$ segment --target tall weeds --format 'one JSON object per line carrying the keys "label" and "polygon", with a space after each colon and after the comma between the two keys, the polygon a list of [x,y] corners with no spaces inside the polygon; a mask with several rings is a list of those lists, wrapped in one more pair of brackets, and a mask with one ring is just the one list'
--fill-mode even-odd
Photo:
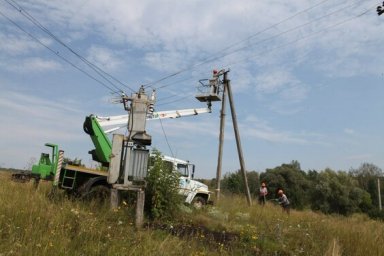
{"label": "tall weeds", "polygon": [[263,207],[254,202],[254,206],[248,207],[245,197],[229,196],[222,196],[219,204],[200,210],[187,209],[172,221],[166,223],[160,228],[146,228],[137,232],[134,227],[134,206],[124,202],[119,209],[113,211],[106,205],[70,200],[62,192],[50,197],[51,183],[43,183],[35,190],[32,183],[16,183],[11,181],[8,173],[0,173],[0,255],[170,255],[365,255],[384,255],[384,223],[371,220],[364,215],[355,215],[347,218],[340,216],[329,216],[309,211],[291,211],[290,215],[283,213],[279,206],[269,203]]}

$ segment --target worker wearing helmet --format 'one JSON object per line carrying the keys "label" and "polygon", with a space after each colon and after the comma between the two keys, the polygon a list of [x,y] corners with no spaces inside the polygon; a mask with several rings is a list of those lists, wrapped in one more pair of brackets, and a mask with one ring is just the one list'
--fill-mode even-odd
{"label": "worker wearing helmet", "polygon": [[287,197],[284,193],[282,189],[279,189],[278,192],[278,197],[279,195],[278,201],[279,203],[282,207],[283,211],[285,211],[288,215],[290,212],[290,203]]}
{"label": "worker wearing helmet", "polygon": [[266,196],[268,193],[268,192],[265,182],[263,182],[262,181],[261,186],[259,190],[259,196],[258,200],[260,205],[265,205],[266,200]]}

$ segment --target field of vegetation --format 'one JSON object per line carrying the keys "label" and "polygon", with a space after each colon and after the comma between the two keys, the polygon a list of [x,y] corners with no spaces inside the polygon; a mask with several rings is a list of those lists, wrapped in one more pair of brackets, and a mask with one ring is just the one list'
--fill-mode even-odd
{"label": "field of vegetation", "polygon": [[148,221],[141,230],[136,230],[134,223],[134,206],[125,202],[116,210],[111,210],[108,204],[100,205],[95,202],[86,202],[71,200],[60,193],[50,197],[51,183],[42,183],[36,190],[32,183],[18,183],[11,181],[9,172],[0,172],[0,256],[17,255],[384,255],[384,222],[373,220],[362,214],[355,214],[348,217],[318,213],[307,210],[297,211],[292,209],[289,216],[282,212],[279,206],[270,202],[264,207],[258,205],[255,199],[251,208],[247,205],[245,197],[222,195],[219,205],[209,206],[201,210],[196,210],[186,207],[171,221]]}

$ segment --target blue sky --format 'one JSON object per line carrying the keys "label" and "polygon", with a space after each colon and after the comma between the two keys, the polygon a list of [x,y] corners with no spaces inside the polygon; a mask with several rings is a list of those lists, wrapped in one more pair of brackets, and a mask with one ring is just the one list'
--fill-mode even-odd
{"label": "blue sky", "polygon": [[[97,0],[25,1],[4,0],[0,2],[0,114],[1,118],[0,149],[0,167],[25,168],[45,150],[44,142],[58,143],[68,157],[82,159],[87,166],[94,166],[88,153],[93,147],[90,138],[83,132],[82,125],[85,117],[90,114],[105,116],[124,114],[123,106],[112,102],[118,95],[112,92],[121,89],[129,95],[143,84],[152,84],[158,95],[156,111],[206,107],[195,99],[199,79],[211,78],[212,69],[228,69],[233,92],[245,162],[247,170],[263,171],[295,160],[299,161],[303,170],[323,170],[328,167],[335,170],[346,170],[359,167],[361,163],[368,162],[384,169],[384,73],[383,42],[384,16],[377,16],[376,9],[380,1],[309,0],[275,1],[202,1],[151,1],[101,1]],[[215,178],[217,164],[220,103],[215,103],[212,113],[178,119],[147,122],[147,130],[153,139],[152,146],[167,154],[191,161],[197,165],[197,178]],[[223,163],[223,174],[240,169],[229,108],[227,108]],[[70,51],[63,44],[117,80],[106,81]],[[155,82],[172,74],[177,74],[159,82]],[[35,24],[40,24],[50,35]]]}

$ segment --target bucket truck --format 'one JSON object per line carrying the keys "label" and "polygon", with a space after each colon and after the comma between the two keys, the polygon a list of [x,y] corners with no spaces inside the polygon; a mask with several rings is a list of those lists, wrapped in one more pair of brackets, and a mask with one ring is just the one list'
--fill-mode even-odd
{"label": "bucket truck", "polygon": [[[89,152],[94,160],[102,164],[100,170],[90,169],[77,165],[64,162],[64,151],[59,149],[57,145],[49,143],[44,144],[52,150],[51,155],[42,153],[39,163],[32,167],[31,177],[37,181],[41,179],[53,180],[53,185],[72,193],[84,196],[95,193],[108,196],[111,187],[114,194],[116,190],[129,188],[130,184],[129,175],[138,170],[145,174],[139,178],[145,177],[148,166],[149,151],[145,147],[151,144],[151,136],[147,134],[145,128],[146,120],[169,118],[177,118],[211,112],[211,101],[221,101],[219,94],[219,73],[214,71],[213,78],[209,80],[209,84],[205,84],[200,81],[205,92],[195,97],[201,102],[207,102],[208,108],[178,110],[154,112],[153,108],[155,101],[155,90],[149,98],[146,94],[143,85],[138,92],[133,94],[129,97],[123,94],[119,102],[123,104],[128,115],[101,117],[93,115],[87,116],[83,126],[84,130],[91,138],[95,148]],[[172,163],[175,171],[182,171],[180,182],[180,193],[186,196],[186,203],[195,202],[200,205],[208,202],[210,193],[206,185],[193,180],[194,165],[178,159],[164,157],[162,161],[168,161]],[[122,126],[127,127],[129,133],[128,137],[118,134],[114,134],[112,143],[106,134],[121,128]],[[12,178],[26,180],[25,174],[14,174]],[[107,127],[119,125],[108,130],[103,130]]]}
{"label": "bucket truck", "polygon": [[[64,151],[59,149],[58,145],[50,143],[44,144],[50,149],[50,153],[42,153],[39,162],[32,166],[32,170],[28,178],[33,178],[38,183],[40,179],[53,181],[53,185],[65,190],[70,194],[82,197],[88,197],[99,196],[108,197],[111,186],[108,182],[108,170],[110,163],[110,159],[112,152],[112,143],[107,134],[121,128],[128,123],[128,116],[124,115],[104,117],[94,115],[86,116],[83,126],[84,131],[89,135],[95,147],[93,150],[89,151],[93,160],[99,162],[101,165],[100,169],[93,169],[84,167],[77,164],[64,162]],[[174,171],[180,172],[180,194],[185,195],[185,203],[192,203],[197,207],[205,204],[209,201],[210,193],[206,185],[197,181],[193,180],[195,165],[186,161],[166,156],[162,156],[162,160],[172,164]],[[188,109],[176,110],[153,112],[147,116],[147,120],[185,117],[205,113],[211,113],[210,108],[200,108],[196,109]],[[26,174],[21,175],[17,173],[13,175],[13,179],[21,179],[26,180]],[[105,130],[104,129],[115,125],[115,127]]]}

